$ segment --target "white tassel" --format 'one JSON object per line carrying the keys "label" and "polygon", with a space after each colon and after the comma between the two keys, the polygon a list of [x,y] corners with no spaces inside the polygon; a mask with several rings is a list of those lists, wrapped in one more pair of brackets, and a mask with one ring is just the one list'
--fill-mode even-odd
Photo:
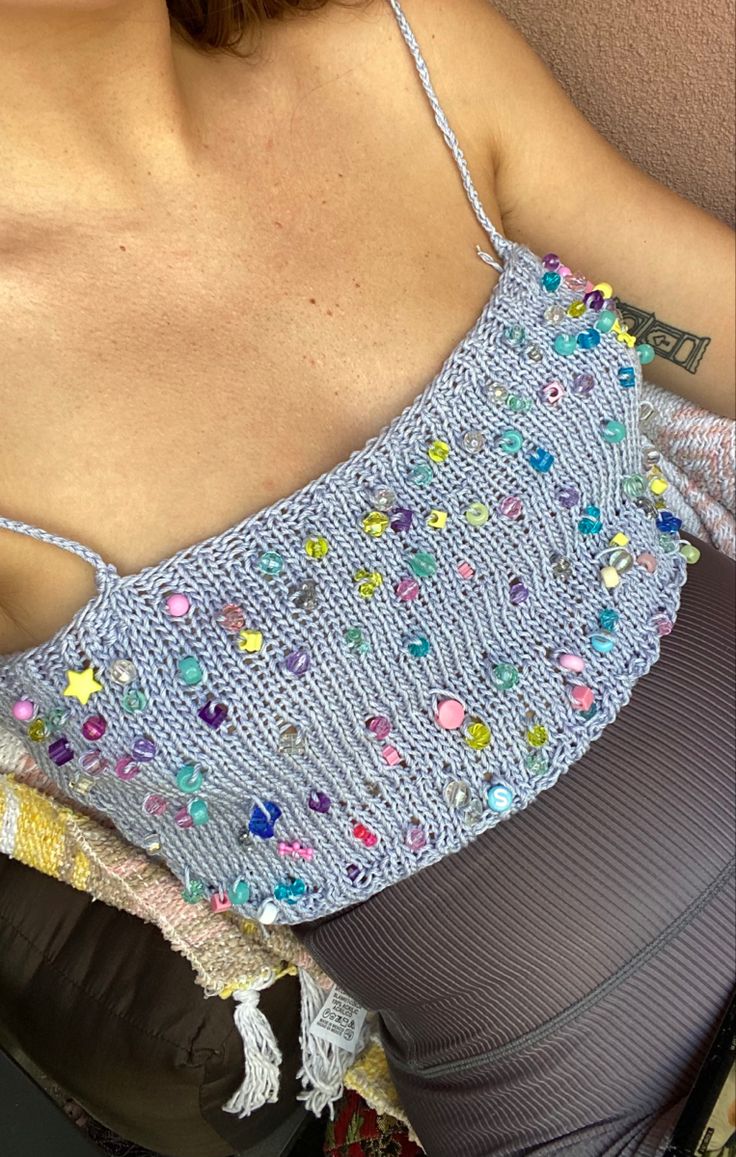
{"label": "white tassel", "polygon": [[273,984],[275,979],[274,973],[269,971],[248,990],[237,990],[232,994],[237,1003],[234,1016],[236,1026],[243,1041],[245,1074],[242,1084],[223,1107],[224,1111],[245,1117],[268,1102],[276,1102],[278,1098],[280,1071],[282,1056],[269,1021],[259,1007],[259,992]]}
{"label": "white tassel", "polygon": [[301,987],[301,1036],[302,1066],[298,1073],[305,1091],[296,1095],[316,1117],[320,1117],[325,1107],[329,1107],[330,1120],[334,1118],[334,1105],[343,1092],[345,1073],[353,1063],[357,1052],[363,1043],[366,1035],[365,1029],[351,1052],[310,1033],[310,1028],[328,999],[332,990],[324,991],[304,968],[299,968]]}

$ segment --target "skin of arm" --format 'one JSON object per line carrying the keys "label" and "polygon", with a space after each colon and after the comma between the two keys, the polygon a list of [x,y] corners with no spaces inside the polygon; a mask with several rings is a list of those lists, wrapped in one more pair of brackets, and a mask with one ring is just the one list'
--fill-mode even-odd
{"label": "skin of arm", "polygon": [[445,67],[460,67],[482,103],[505,234],[541,255],[553,251],[572,269],[611,286],[630,333],[652,345],[657,355],[644,369],[645,378],[715,413],[732,418],[736,415],[736,235],[727,225],[654,179],[628,160],[590,124],[519,31],[486,0],[433,0],[411,0],[413,8],[429,7],[425,20],[436,25],[436,42],[447,36],[455,60]]}

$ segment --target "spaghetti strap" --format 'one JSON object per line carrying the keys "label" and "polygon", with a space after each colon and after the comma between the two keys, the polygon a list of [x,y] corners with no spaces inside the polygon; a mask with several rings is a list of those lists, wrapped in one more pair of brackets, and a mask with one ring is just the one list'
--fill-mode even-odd
{"label": "spaghetti strap", "polygon": [[[457,163],[468,198],[483,229],[489,234],[497,251],[503,255],[505,263],[515,244],[500,233],[485,212],[469,172],[466,160],[455,135],[440,104],[431,82],[428,69],[417,42],[398,0],[389,0],[404,38],[414,58],[419,75],[433,109],[436,120]],[[478,254],[488,264],[502,272],[503,267],[489,255],[482,252],[479,246],[475,246]]]}
{"label": "spaghetti strap", "polygon": [[78,555],[95,568],[97,588],[100,591],[119,580],[120,576],[113,565],[105,562],[102,557],[90,548],[73,540],[51,533],[33,525],[21,521],[0,516],[0,529],[5,529],[27,535],[33,538],[53,544]]}

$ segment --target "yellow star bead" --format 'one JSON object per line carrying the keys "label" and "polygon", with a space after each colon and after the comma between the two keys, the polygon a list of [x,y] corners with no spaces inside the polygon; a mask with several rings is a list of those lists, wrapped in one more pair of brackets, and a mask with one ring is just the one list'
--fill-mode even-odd
{"label": "yellow star bead", "polygon": [[72,670],[66,670],[68,682],[63,694],[70,697],[76,697],[82,705],[86,705],[91,695],[101,690],[104,686],[95,680],[93,667],[89,667],[80,672]]}

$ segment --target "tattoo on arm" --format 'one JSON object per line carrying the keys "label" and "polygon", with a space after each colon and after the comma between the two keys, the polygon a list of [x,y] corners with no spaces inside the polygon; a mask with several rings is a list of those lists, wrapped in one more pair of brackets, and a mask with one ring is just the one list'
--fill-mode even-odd
{"label": "tattoo on arm", "polygon": [[693,374],[696,372],[711,338],[701,337],[659,321],[653,312],[648,312],[615,298],[616,307],[622,314],[623,322],[638,341],[645,341],[653,347],[658,357],[668,360]]}

